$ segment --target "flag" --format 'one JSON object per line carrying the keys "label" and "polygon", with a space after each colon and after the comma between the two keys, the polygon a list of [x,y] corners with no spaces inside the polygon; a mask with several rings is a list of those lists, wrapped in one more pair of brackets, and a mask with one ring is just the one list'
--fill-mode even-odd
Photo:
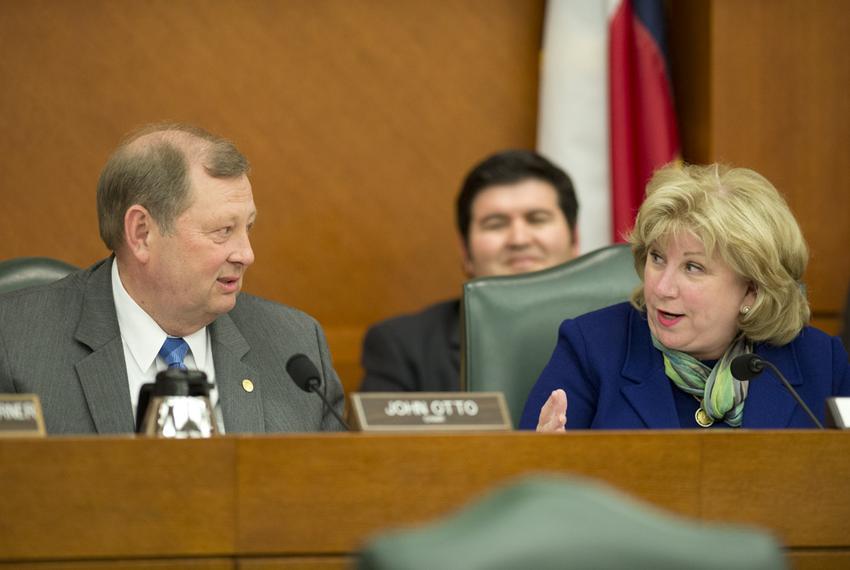
{"label": "flag", "polygon": [[612,199],[613,241],[619,241],[630,230],[644,196],[644,189],[654,170],[678,157],[679,146],[664,30],[663,9],[660,0],[622,0],[614,13],[610,25],[609,77],[612,184]]}
{"label": "flag", "polygon": [[563,167],[574,181],[580,205],[578,226],[581,249],[584,253],[621,240],[630,227],[642,199],[645,185],[653,170],[678,157],[679,149],[663,26],[663,12],[660,0],[548,0],[545,16],[541,75],[537,146],[539,151]]}

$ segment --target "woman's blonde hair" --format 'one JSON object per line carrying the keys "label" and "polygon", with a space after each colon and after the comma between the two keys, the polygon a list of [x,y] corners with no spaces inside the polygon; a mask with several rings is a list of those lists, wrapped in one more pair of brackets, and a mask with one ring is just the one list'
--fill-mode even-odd
{"label": "woman's blonde hair", "polygon": [[[737,273],[754,285],[756,300],[750,311],[739,316],[739,329],[752,341],[783,345],[793,340],[809,320],[810,311],[802,281],[808,258],[808,249],[798,224],[784,199],[767,179],[752,170],[715,164],[706,166],[670,164],[656,171],[647,186],[646,198],[639,211],[634,229],[629,236],[637,272],[643,282],[646,259],[650,248],[683,231],[690,232],[701,240],[709,257],[716,253]],[[632,293],[631,302],[639,310],[646,308],[642,285]]]}

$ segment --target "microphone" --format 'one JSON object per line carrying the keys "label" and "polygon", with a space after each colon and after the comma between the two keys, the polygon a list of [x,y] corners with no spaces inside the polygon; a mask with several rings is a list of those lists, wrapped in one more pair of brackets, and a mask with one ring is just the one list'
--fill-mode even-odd
{"label": "microphone", "polygon": [[350,432],[350,427],[334,409],[320,389],[321,384],[320,375],[317,369],[310,359],[305,354],[296,354],[289,359],[286,365],[286,370],[296,385],[302,390],[306,392],[313,392],[317,394],[335,417],[346,430]]}
{"label": "microphone", "polygon": [[732,361],[730,367],[732,375],[737,379],[741,381],[746,381],[751,379],[758,375],[767,367],[779,378],[789,392],[808,415],[815,425],[820,429],[824,429],[824,427],[801,398],[798,393],[779,370],[776,366],[754,354],[750,353],[735,357]]}

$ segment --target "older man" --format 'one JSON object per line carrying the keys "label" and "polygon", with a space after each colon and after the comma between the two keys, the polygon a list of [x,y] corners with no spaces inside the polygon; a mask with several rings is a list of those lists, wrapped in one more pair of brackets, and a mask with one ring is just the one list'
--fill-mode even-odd
{"label": "older man", "polygon": [[[541,155],[528,150],[509,150],[491,156],[475,166],[466,178],[457,199],[456,213],[463,268],[468,277],[515,274],[545,269],[572,259],[578,253],[578,237],[576,227],[578,204],[572,184],[566,173]],[[459,389],[460,348],[459,337],[459,300],[455,299],[433,305],[418,313],[393,318],[375,325],[368,330],[363,343],[362,362],[365,372],[361,391],[455,391]]]}
{"label": "older man", "polygon": [[257,216],[248,176],[248,162],[232,143],[195,127],[184,125],[155,125],[136,133],[123,143],[110,158],[101,175],[96,196],[101,238],[115,255],[47,287],[21,290],[0,299],[0,392],[36,393],[41,397],[48,433],[102,433],[133,432],[138,387],[154,380],[157,372],[175,364],[203,370],[216,387],[212,399],[217,400],[227,432],[271,432],[337,429],[338,424],[316,396],[302,392],[288,377],[284,366],[290,356],[302,352],[317,364],[322,376],[322,388],[338,412],[343,408],[343,394],[319,324],[302,312],[240,292],[245,272],[255,259],[248,236]]}

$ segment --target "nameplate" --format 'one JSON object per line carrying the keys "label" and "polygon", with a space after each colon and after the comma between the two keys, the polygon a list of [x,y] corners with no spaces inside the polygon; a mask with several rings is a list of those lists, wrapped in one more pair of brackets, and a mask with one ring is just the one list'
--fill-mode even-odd
{"label": "nameplate", "polygon": [[430,432],[453,431],[502,431],[511,429],[511,422],[504,396],[501,392],[380,392],[370,393],[355,393],[351,395],[352,402],[353,424],[362,431],[383,432],[405,431]]}
{"label": "nameplate", "polygon": [[826,427],[841,429],[850,429],[850,397],[835,397],[826,399]]}
{"label": "nameplate", "polygon": [[33,394],[0,394],[0,437],[18,437],[27,436],[44,437],[45,429],[42,411],[38,396]]}

